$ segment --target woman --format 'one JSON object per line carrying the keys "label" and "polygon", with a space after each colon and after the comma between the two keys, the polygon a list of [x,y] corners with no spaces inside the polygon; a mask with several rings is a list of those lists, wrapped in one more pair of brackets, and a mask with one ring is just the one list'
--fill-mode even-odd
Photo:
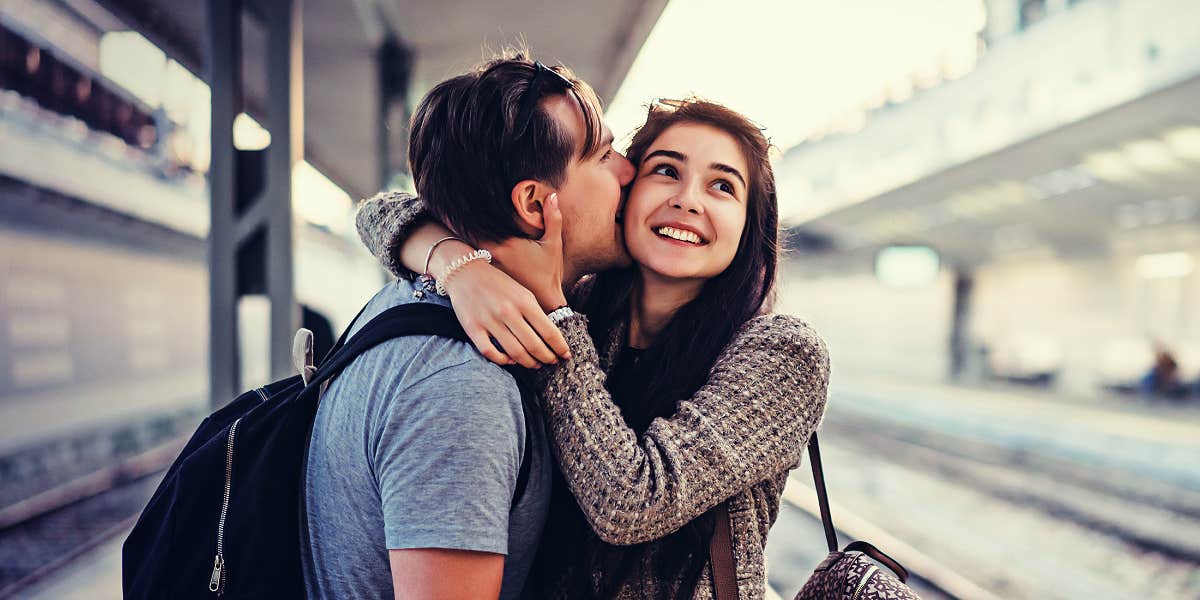
{"label": "woman", "polygon": [[[762,598],[765,584],[764,549],[768,530],[777,516],[783,487],[824,411],[829,365],[824,343],[808,325],[792,317],[765,314],[770,307],[777,261],[777,206],[767,140],[752,122],[715,103],[696,100],[654,105],[629,147],[628,158],[638,169],[623,214],[624,239],[635,265],[587,278],[565,303],[558,299],[562,281],[543,281],[561,272],[561,246],[551,239],[526,252],[542,262],[543,268],[522,270],[542,274],[543,283],[529,286],[542,307],[568,304],[580,313],[558,321],[571,357],[538,369],[535,378],[562,475],[575,501],[564,494],[556,499],[529,596],[625,598],[712,598],[708,545],[715,526],[714,507],[727,500],[741,598]],[[453,289],[494,295],[501,293],[490,267],[478,262],[456,274]],[[413,206],[374,200],[365,208],[407,214]],[[559,217],[553,200],[546,210],[548,238],[553,238]],[[371,248],[399,248],[403,240],[370,240]],[[459,314],[465,325],[482,320],[479,314]],[[530,326],[522,320],[508,327]],[[423,265],[404,265],[419,272]]]}

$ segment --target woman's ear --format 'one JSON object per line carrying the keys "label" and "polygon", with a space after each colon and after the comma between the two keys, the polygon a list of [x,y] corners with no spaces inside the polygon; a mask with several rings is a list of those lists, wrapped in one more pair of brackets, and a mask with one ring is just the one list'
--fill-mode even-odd
{"label": "woman's ear", "polygon": [[546,228],[543,213],[543,204],[547,197],[554,191],[543,183],[535,180],[522,180],[511,189],[511,198],[517,217],[518,224],[523,231],[532,236],[538,235]]}

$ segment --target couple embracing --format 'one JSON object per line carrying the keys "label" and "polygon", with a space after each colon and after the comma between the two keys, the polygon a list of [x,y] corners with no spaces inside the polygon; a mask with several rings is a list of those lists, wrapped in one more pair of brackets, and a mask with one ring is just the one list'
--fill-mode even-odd
{"label": "couple embracing", "polygon": [[[350,331],[392,306],[426,302],[452,307],[473,344],[429,335],[389,340],[356,359],[329,387],[317,411],[307,457],[305,580],[311,598],[713,598],[715,586],[709,548],[715,534],[729,538],[740,598],[761,598],[765,589],[764,547],[787,479],[824,414],[829,367],[826,345],[809,326],[793,317],[770,314],[779,254],[777,204],[767,140],[754,123],[721,105],[699,100],[654,102],[625,156],[615,150],[595,92],[563,66],[548,67],[511,52],[434,87],[413,114],[409,156],[418,197],[388,192],[362,203],[358,216],[359,235],[397,279],[373,297]],[[528,403],[509,368],[523,366],[536,399]]]}

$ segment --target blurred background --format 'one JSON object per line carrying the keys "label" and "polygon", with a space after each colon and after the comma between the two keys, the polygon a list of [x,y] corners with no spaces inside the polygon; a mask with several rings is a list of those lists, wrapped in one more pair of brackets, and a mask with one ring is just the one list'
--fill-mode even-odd
{"label": "blurred background", "polygon": [[[652,99],[701,95],[745,112],[771,135],[788,251],[780,281],[780,310],[803,316],[827,339],[832,358],[831,402],[821,431],[833,511],[842,541],[867,538],[911,569],[916,589],[929,598],[1200,598],[1200,34],[1200,4],[1193,0],[796,0],[614,0],[606,2],[363,0],[0,0],[0,597],[115,598],[120,596],[120,543],[184,439],[204,415],[241,391],[290,373],[291,334],[301,325],[332,337],[388,279],[353,233],[353,203],[382,189],[411,187],[404,156],[410,110],[430,87],[509,43],[525,41],[543,62],[565,62],[598,90],[618,140],[628,140]],[[768,549],[771,588],[791,598],[825,552],[806,463],[796,471]]]}

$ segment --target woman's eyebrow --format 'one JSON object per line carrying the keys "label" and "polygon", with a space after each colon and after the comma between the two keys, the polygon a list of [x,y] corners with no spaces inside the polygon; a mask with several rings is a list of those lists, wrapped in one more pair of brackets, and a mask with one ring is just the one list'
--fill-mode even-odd
{"label": "woman's eyebrow", "polygon": [[713,169],[727,173],[737,177],[744,187],[746,186],[746,181],[742,174],[734,167],[720,163],[713,163],[708,166]]}
{"label": "woman's eyebrow", "polygon": [[687,162],[687,156],[677,151],[672,150],[660,149],[652,152],[645,157],[643,161],[648,160],[657,156],[663,156],[674,159],[681,162]]}

